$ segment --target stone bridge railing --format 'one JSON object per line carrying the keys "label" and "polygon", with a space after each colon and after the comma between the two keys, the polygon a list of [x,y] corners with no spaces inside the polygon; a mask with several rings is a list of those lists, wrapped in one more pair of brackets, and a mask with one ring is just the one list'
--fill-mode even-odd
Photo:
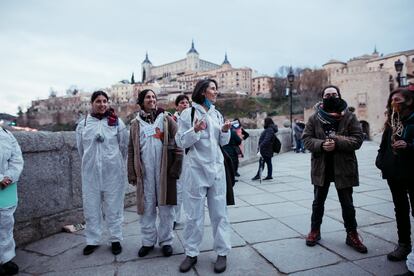
{"label": "stone bridge railing", "polygon": [[[23,244],[37,240],[61,231],[63,225],[83,222],[82,205],[82,196],[80,170],[80,158],[77,151],[75,133],[71,132],[15,132],[14,134],[22,149],[25,164],[18,186],[19,203],[15,215],[15,239],[18,244]],[[256,161],[257,143],[261,130],[248,130],[250,136],[244,143],[244,152],[245,156],[241,161],[241,165]],[[278,134],[282,144],[282,152],[290,149],[289,129],[281,129]],[[134,189],[130,185],[125,198],[125,207],[135,204]]]}

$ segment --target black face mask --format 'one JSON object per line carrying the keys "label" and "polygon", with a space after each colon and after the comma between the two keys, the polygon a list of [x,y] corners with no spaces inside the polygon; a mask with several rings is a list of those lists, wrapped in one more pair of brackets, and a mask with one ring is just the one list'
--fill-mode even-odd
{"label": "black face mask", "polygon": [[339,98],[333,97],[329,97],[327,98],[323,98],[323,109],[328,112],[338,112],[341,106],[341,99]]}

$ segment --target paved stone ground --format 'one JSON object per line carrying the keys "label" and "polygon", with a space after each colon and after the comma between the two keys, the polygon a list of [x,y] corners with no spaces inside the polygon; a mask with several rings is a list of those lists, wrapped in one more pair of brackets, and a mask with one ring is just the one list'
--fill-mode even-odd
{"label": "paved stone ground", "polygon": [[[273,158],[274,174],[274,181],[250,181],[257,169],[257,163],[240,168],[241,177],[235,187],[237,205],[229,208],[229,214],[232,230],[232,242],[233,248],[228,258],[228,268],[224,275],[390,275],[407,271],[404,262],[393,263],[386,260],[386,254],[394,249],[397,238],[391,195],[385,181],[381,179],[379,171],[375,168],[374,163],[378,143],[366,142],[358,153],[361,185],[354,190],[354,199],[360,234],[369,250],[367,254],[359,254],[345,244],[345,232],[343,228],[340,205],[334,187],[330,192],[327,200],[320,244],[312,248],[305,245],[304,237],[309,230],[313,187],[310,183],[310,154],[286,153]],[[82,233],[71,234],[60,233],[18,249],[15,261],[19,264],[23,275],[179,275],[178,266],[184,257],[182,241],[182,224],[177,231],[174,246],[174,255],[169,258],[162,257],[161,250],[157,248],[145,258],[138,258],[137,253],[140,243],[138,218],[134,208],[127,208],[125,214],[123,252],[116,257],[111,254],[108,246],[101,246],[94,254],[85,257],[81,254],[84,244]],[[214,262],[216,257],[212,249],[211,225],[206,214],[205,233],[197,266],[187,275],[212,275]]]}

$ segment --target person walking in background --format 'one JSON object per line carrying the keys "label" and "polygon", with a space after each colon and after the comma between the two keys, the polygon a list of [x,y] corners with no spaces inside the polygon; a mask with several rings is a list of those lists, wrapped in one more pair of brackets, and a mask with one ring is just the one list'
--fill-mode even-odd
{"label": "person walking in background", "polygon": [[[181,219],[182,201],[182,191],[183,187],[182,186],[183,184],[181,179],[177,179],[177,204],[174,208],[174,224],[173,229],[175,229],[178,222],[179,224]],[[184,110],[190,106],[190,101],[188,97],[188,96],[182,94],[178,96],[177,97],[175,101],[176,111],[173,117],[173,119],[177,122],[183,110]]]}
{"label": "person walking in background", "polygon": [[267,166],[267,177],[263,180],[269,180],[273,179],[272,175],[273,169],[272,165],[273,149],[273,143],[275,138],[275,134],[278,132],[278,128],[270,117],[266,117],[264,121],[264,130],[261,134],[259,140],[258,146],[258,150],[261,156],[259,162],[259,166],[257,174],[251,180],[260,180],[261,174],[260,172],[264,169],[265,162]]}
{"label": "person walking in background", "polygon": [[183,203],[186,219],[183,236],[186,256],[179,268],[181,272],[188,272],[197,262],[197,257],[200,252],[199,247],[202,241],[204,228],[205,201],[207,197],[208,208],[213,232],[214,243],[213,248],[217,255],[217,260],[213,269],[217,273],[225,272],[227,256],[231,250],[230,235],[230,225],[227,212],[226,199],[226,178],[223,155],[220,146],[226,145],[230,139],[230,121],[224,122],[223,117],[214,105],[218,94],[216,81],[212,79],[205,79],[197,82],[192,95],[193,107],[187,109],[182,112],[178,122],[179,128],[175,138],[179,147],[187,150],[184,160],[183,180],[185,184],[183,191],[184,195]]}
{"label": "person walking in background", "polygon": [[302,135],[304,130],[305,124],[297,119],[295,119],[294,122],[294,128],[293,128],[296,145],[295,152],[298,153],[300,152],[305,153],[305,150],[302,138]]}
{"label": "person walking in background", "polygon": [[[128,179],[131,184],[136,186],[137,206],[137,212],[140,216],[142,245],[138,253],[138,257],[144,257],[152,251],[157,241],[162,248],[163,256],[168,257],[173,254],[173,238],[174,206],[177,202],[176,189],[176,180],[180,177],[182,157],[182,150],[177,148],[174,138],[177,130],[177,126],[173,118],[162,109],[157,106],[157,98],[154,91],[147,89],[140,92],[137,103],[140,109],[135,119],[131,121],[130,138],[128,149]],[[159,220],[158,230],[156,225],[157,213]]]}
{"label": "person walking in background", "polygon": [[352,195],[354,186],[359,186],[358,166],[355,151],[359,149],[363,142],[363,135],[362,130],[356,116],[347,110],[347,104],[341,97],[340,91],[338,87],[330,85],[326,87],[322,90],[322,102],[315,105],[316,111],[309,119],[305,127],[303,135],[304,146],[312,153],[311,166],[311,179],[314,186],[314,198],[312,206],[311,229],[306,239],[306,245],[313,246],[321,239],[320,229],[324,212],[324,206],[328,193],[331,181],[335,183],[336,188],[341,205],[344,224],[347,233],[346,238],[346,244],[350,246],[360,253],[367,253],[367,248],[361,241],[358,234],[356,218]]}
{"label": "person walking in background", "polygon": [[17,183],[23,168],[24,163],[20,147],[14,136],[10,132],[5,129],[0,127],[0,275],[16,275],[19,271],[19,266],[11,260],[15,257],[15,243],[13,235],[14,223],[14,213],[17,207],[18,200],[17,189]]}
{"label": "person walking in background", "polygon": [[398,246],[386,256],[391,261],[404,261],[407,257],[407,266],[410,271],[414,272],[414,253],[409,254],[412,248],[411,243],[410,206],[413,215],[414,190],[413,175],[412,171],[414,168],[414,91],[407,88],[400,88],[390,93],[387,103],[387,117],[381,142],[376,161],[376,166],[381,170],[383,178],[387,180],[392,195],[397,226],[398,240]]}
{"label": "person walking in background", "polygon": [[109,98],[105,92],[101,91],[95,91],[91,97],[91,103],[92,113],[86,116],[84,120],[79,121],[76,131],[77,145],[81,160],[82,193],[83,203],[83,208],[86,225],[85,235],[87,244],[83,251],[84,256],[92,253],[97,249],[101,242],[103,225],[105,220],[109,230],[112,254],[116,255],[121,253],[122,249],[120,242],[123,238],[122,234],[122,230],[125,190],[127,186],[126,163],[128,140],[128,132],[122,120],[116,116],[113,109],[109,107],[108,102]]}
{"label": "person walking in background", "polygon": [[[249,136],[249,132],[245,131],[241,124],[240,120],[237,118],[235,118],[232,123],[232,129],[234,129],[237,134],[242,140],[242,141],[246,140]],[[244,157],[243,152],[244,152],[243,143],[241,143],[236,150],[238,153],[238,158],[242,158]],[[235,166],[235,176],[237,177],[241,176],[240,175],[238,171],[239,163],[239,159],[237,159]]]}

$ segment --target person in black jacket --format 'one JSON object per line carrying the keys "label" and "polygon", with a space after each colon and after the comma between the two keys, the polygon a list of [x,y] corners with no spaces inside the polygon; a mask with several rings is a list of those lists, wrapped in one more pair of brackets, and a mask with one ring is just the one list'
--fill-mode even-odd
{"label": "person in black jacket", "polygon": [[414,89],[401,88],[392,92],[388,98],[387,107],[387,118],[376,162],[376,166],[382,171],[382,177],[386,179],[390,188],[393,200],[397,226],[398,240],[398,245],[395,250],[386,256],[391,261],[401,261],[407,259],[407,266],[410,271],[414,271],[414,254],[411,252],[412,257],[407,257],[411,250],[410,204],[413,211],[414,195],[413,175],[412,171],[414,167]]}
{"label": "person in black jacket", "polygon": [[229,143],[227,145],[223,146],[223,150],[228,154],[231,159],[233,168],[235,173],[236,173],[238,169],[239,159],[238,161],[240,149],[239,147],[242,142],[242,140],[238,135],[233,125],[232,124],[231,131],[231,135]]}
{"label": "person in black jacket", "polygon": [[268,171],[267,177],[263,180],[269,180],[273,179],[272,176],[272,171],[273,171],[271,158],[273,157],[273,142],[275,138],[275,134],[278,130],[277,124],[276,126],[273,121],[270,117],[266,117],[264,121],[264,130],[260,135],[258,148],[260,152],[261,157],[259,161],[259,168],[256,176],[251,179],[254,180],[260,180],[260,171],[264,169],[264,163],[266,163]]}

